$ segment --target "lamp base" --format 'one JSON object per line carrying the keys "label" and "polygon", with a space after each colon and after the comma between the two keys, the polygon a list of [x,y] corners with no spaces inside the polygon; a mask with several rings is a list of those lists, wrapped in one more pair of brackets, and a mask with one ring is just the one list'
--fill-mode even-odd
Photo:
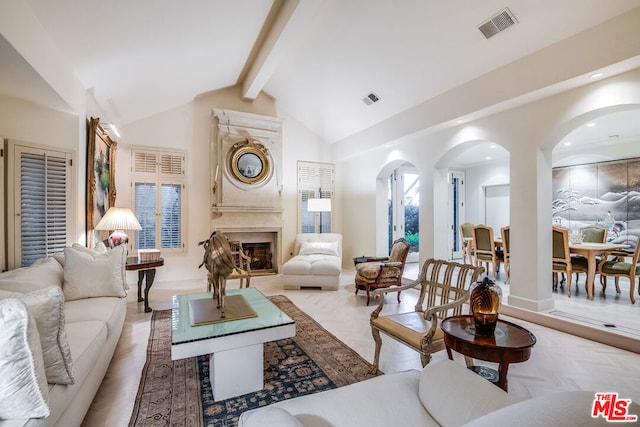
{"label": "lamp base", "polygon": [[115,247],[121,244],[127,244],[128,242],[128,237],[126,233],[122,230],[114,230],[114,231],[109,237],[110,248],[111,247]]}

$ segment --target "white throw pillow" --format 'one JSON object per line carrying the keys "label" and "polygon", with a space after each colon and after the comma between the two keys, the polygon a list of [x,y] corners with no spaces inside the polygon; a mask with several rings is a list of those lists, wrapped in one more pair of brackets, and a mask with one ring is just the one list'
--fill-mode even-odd
{"label": "white throw pillow", "polygon": [[418,394],[421,402],[430,415],[441,425],[463,425],[483,415],[516,402],[517,400],[492,383],[463,366],[449,360],[441,360],[428,363],[423,370],[420,378]]}
{"label": "white throw pillow", "polygon": [[24,293],[45,288],[52,285],[62,286],[63,280],[63,268],[54,258],[44,258],[36,261],[31,267],[24,267],[8,271],[0,274],[0,289],[8,291]]}
{"label": "white throw pillow", "polygon": [[0,299],[0,324],[2,328],[0,335],[0,419],[17,419],[40,418],[49,416],[50,412],[48,405],[48,388],[44,368],[41,348],[35,321],[23,302],[14,298]]}
{"label": "white throw pillow", "polygon": [[241,414],[239,422],[239,426],[246,427],[303,427],[302,423],[290,413],[284,409],[277,407],[266,407]]}
{"label": "white throw pillow", "polygon": [[338,242],[302,242],[300,247],[299,254],[302,255],[322,254],[327,255],[338,256]]}
{"label": "white throw pillow", "polygon": [[65,258],[63,292],[67,301],[95,297],[126,297],[126,278],[125,274],[126,256],[126,248],[123,244],[103,253],[97,252],[78,245],[71,246],[64,249]]}
{"label": "white throw pillow", "polygon": [[0,290],[0,298],[12,297],[20,299],[26,305],[36,322],[42,350],[47,382],[54,384],[73,384],[75,380],[72,371],[72,359],[67,339],[65,327],[65,317],[64,296],[61,288],[57,286],[50,287],[25,294],[13,293]]}

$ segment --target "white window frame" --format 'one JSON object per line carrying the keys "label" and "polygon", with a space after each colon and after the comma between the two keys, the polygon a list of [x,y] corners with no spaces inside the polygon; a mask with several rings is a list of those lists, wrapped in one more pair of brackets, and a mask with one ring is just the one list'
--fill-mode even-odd
{"label": "white window frame", "polygon": [[[297,166],[298,196],[297,204],[298,208],[298,227],[299,233],[307,233],[332,232],[334,228],[335,196],[335,164],[330,163],[298,161]],[[310,212],[306,210],[308,198],[326,198],[331,199],[331,212]],[[313,226],[309,226],[309,218],[313,218]],[[322,230],[319,229],[322,218]]]}
{"label": "white window frame", "polygon": [[[187,198],[186,191],[186,152],[182,150],[162,149],[155,149],[147,147],[132,147],[131,156],[131,189],[132,205],[135,213],[136,207],[136,183],[147,183],[155,185],[156,190],[155,227],[155,248],[160,249],[162,253],[173,253],[184,252],[186,247],[186,202]],[[161,187],[167,184],[181,186],[180,205],[180,247],[162,247],[160,239],[162,235],[161,194]],[[135,231],[132,237],[132,247],[138,249],[136,238],[139,232]]]}
{"label": "white window frame", "polygon": [[74,190],[76,183],[73,165],[75,155],[74,151],[25,142],[9,140],[7,144],[7,242],[7,268],[12,269],[22,267],[22,245],[21,228],[22,212],[20,212],[22,183],[20,179],[20,161],[22,153],[27,153],[64,158],[66,183],[64,201],[64,217],[62,221],[56,222],[65,224],[65,231],[64,240],[52,245],[52,248],[46,248],[43,257],[59,252],[73,239],[73,232],[76,228],[75,216],[72,215],[75,197]]}

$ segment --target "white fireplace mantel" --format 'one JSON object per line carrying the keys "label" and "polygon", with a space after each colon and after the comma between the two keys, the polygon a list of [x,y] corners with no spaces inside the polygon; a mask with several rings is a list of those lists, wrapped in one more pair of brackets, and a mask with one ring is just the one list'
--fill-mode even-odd
{"label": "white fireplace mantel", "polygon": [[[211,230],[217,230],[224,233],[231,233],[241,240],[251,241],[252,234],[273,233],[274,257],[277,272],[281,263],[281,237],[283,222],[282,193],[282,120],[278,118],[221,109],[212,109],[212,126],[210,154],[211,200]],[[269,172],[262,181],[255,183],[242,182],[234,175],[231,161],[234,148],[248,141],[266,149],[270,168]]]}

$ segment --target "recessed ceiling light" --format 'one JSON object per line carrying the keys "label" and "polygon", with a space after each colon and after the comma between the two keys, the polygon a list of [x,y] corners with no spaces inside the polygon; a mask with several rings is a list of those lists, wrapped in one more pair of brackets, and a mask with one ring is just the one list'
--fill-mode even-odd
{"label": "recessed ceiling light", "polygon": [[491,144],[490,147],[490,149],[495,149],[496,147],[496,145],[495,144]]}
{"label": "recessed ceiling light", "polygon": [[601,77],[605,74],[601,72],[596,72],[598,73],[595,73],[591,75],[590,76],[591,79],[595,79],[596,78]]}
{"label": "recessed ceiling light", "polygon": [[566,146],[571,146],[572,144],[572,142],[570,141],[565,141],[563,145]]}
{"label": "recessed ceiling light", "polygon": [[592,128],[596,126],[596,124],[592,122],[590,122],[586,124],[587,127]]}
{"label": "recessed ceiling light", "polygon": [[489,156],[488,156],[484,159],[486,160],[490,160],[493,158]]}
{"label": "recessed ceiling light", "polygon": [[456,124],[457,122],[459,124],[464,122],[464,120],[460,119],[456,120]]}

